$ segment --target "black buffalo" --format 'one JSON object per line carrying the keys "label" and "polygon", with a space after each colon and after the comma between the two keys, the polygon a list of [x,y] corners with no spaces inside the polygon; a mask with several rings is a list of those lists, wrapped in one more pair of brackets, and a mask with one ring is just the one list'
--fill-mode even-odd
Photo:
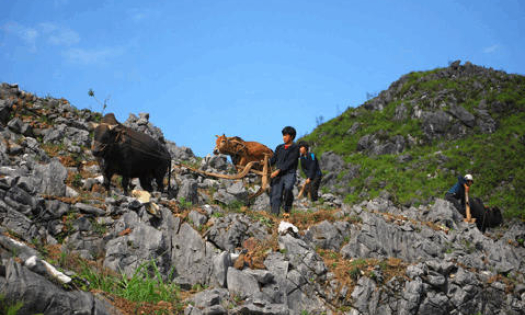
{"label": "black buffalo", "polygon": [[499,226],[503,223],[503,219],[501,211],[498,207],[485,207],[481,199],[477,198],[473,198],[469,201],[471,212],[471,216],[476,219],[476,224],[478,228],[483,232],[488,228]]}
{"label": "black buffalo", "polygon": [[138,132],[119,123],[113,114],[111,113],[104,116],[100,124],[96,125],[94,131],[94,137],[92,145],[92,154],[99,159],[104,178],[104,186],[109,192],[111,178],[114,174],[118,174],[122,176],[122,184],[125,194],[128,194],[129,178],[139,178],[141,186],[146,190],[151,192],[153,189],[151,182],[154,178],[160,191],[164,189],[163,180],[165,175],[169,170],[171,162],[171,157],[167,149],[159,142],[146,134]]}
{"label": "black buffalo", "polygon": [[[476,224],[479,230],[483,232],[488,228],[499,226],[503,223],[503,219],[501,211],[498,207],[485,207],[481,199],[477,198],[470,198],[469,203],[470,204],[471,216],[476,219]],[[464,206],[457,209],[466,218],[466,212]]]}

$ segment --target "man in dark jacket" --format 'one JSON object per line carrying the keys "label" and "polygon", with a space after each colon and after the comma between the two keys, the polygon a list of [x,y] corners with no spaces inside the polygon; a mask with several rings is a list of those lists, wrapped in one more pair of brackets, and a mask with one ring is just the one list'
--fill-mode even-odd
{"label": "man in dark jacket", "polygon": [[464,216],[466,215],[466,203],[465,192],[468,191],[473,182],[473,178],[471,174],[468,174],[464,176],[458,176],[458,181],[445,195],[445,199],[450,202],[453,203],[457,210]]}
{"label": "man in dark jacket", "polygon": [[270,164],[276,168],[271,175],[272,180],[271,185],[271,213],[278,216],[280,212],[280,208],[284,197],[284,210],[286,213],[290,212],[293,202],[293,189],[296,179],[296,172],[298,164],[299,152],[299,148],[293,141],[296,135],[296,131],[293,127],[287,126],[282,131],[284,144],[278,145],[273,156],[270,160]]}
{"label": "man in dark jacket", "polygon": [[318,191],[321,181],[322,177],[322,173],[317,159],[313,153],[309,153],[309,145],[305,142],[301,142],[297,145],[299,146],[301,167],[307,178],[305,184],[306,186],[305,191],[309,193],[312,201],[318,201]]}

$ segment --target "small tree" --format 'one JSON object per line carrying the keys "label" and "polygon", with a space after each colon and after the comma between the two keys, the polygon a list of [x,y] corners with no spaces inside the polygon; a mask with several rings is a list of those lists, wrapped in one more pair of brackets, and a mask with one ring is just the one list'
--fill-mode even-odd
{"label": "small tree", "polygon": [[104,113],[104,112],[107,107],[107,103],[109,100],[111,96],[109,94],[104,101],[105,102],[102,102],[98,99],[96,98],[95,93],[93,90],[93,89],[90,88],[88,91],[88,95],[96,100],[102,107],[102,111],[101,113],[103,117]]}
{"label": "small tree", "polygon": [[318,126],[322,124],[323,124],[324,120],[324,118],[321,114],[320,116],[317,116],[316,119],[316,125]]}
{"label": "small tree", "polygon": [[366,93],[366,99],[369,100],[373,98],[377,97],[378,93],[376,92],[371,92],[373,93],[367,92]]}

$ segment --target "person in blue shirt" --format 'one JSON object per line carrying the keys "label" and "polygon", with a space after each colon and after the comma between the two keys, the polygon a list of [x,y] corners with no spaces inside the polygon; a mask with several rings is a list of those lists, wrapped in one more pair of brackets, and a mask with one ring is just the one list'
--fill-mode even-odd
{"label": "person in blue shirt", "polygon": [[284,143],[277,146],[274,154],[270,160],[270,165],[274,166],[275,170],[271,174],[271,197],[270,201],[271,207],[271,213],[275,215],[279,215],[281,206],[284,198],[284,212],[289,213],[292,207],[294,198],[293,193],[293,189],[296,179],[296,174],[299,156],[299,147],[293,142],[296,136],[296,130],[290,126],[286,126],[282,131],[283,139]]}
{"label": "person in blue shirt", "polygon": [[445,194],[445,199],[453,204],[458,211],[464,216],[466,215],[466,206],[467,202],[465,197],[465,193],[469,191],[470,187],[473,183],[473,177],[471,174],[467,174],[464,176],[458,176],[458,180],[456,184]]}
{"label": "person in blue shirt", "polygon": [[314,154],[309,152],[309,145],[305,142],[301,141],[299,144],[301,168],[306,176],[306,185],[305,191],[309,193],[312,201],[318,201],[318,191],[321,181],[322,177],[322,173],[319,164],[318,160]]}

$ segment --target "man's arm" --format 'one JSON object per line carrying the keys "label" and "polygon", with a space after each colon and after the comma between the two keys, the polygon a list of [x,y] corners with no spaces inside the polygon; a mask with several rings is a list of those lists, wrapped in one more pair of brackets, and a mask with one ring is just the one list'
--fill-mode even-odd
{"label": "man's arm", "polygon": [[277,158],[276,160],[277,155],[279,152],[279,150],[280,146],[277,146],[275,150],[273,155],[272,156],[269,161],[270,161],[270,165],[275,165]]}

